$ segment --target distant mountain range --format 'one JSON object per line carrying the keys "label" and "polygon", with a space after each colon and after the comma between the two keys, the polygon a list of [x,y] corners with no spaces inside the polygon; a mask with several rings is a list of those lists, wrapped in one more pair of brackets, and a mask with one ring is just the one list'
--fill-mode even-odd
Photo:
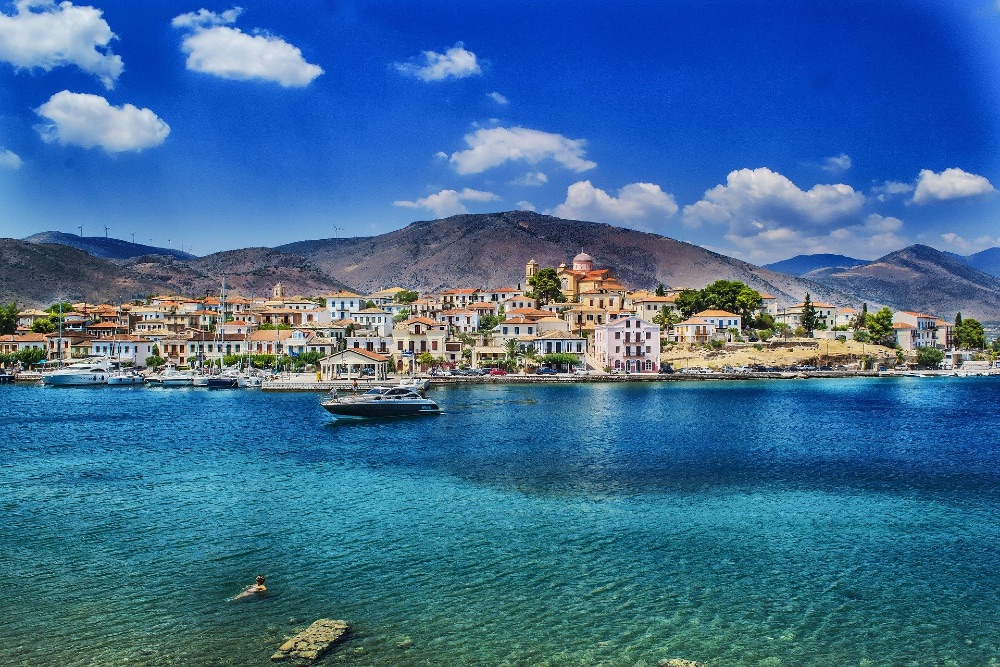
{"label": "distant mountain range", "polygon": [[804,276],[815,270],[833,268],[848,268],[868,263],[868,261],[835,254],[812,254],[810,255],[800,255],[781,261],[763,265],[766,268],[791,275]]}
{"label": "distant mountain range", "polygon": [[524,264],[534,258],[542,267],[569,263],[581,249],[595,257],[597,268],[611,268],[630,288],[701,287],[717,279],[740,280],[788,305],[801,301],[807,291],[813,300],[857,307],[861,303],[934,313],[947,319],[957,312],[986,321],[1000,321],[1000,279],[989,273],[1000,270],[1000,248],[963,258],[922,246],[912,246],[871,262],[839,255],[802,256],[761,267],[662,236],[592,222],[567,220],[526,211],[460,215],[438,220],[415,222],[402,229],[378,236],[302,241],[273,248],[253,248],[216,253],[204,257],[117,240],[47,232],[24,240],[0,239],[0,301],[35,306],[47,305],[59,299],[115,302],[155,293],[195,295],[218,294],[223,275],[233,293],[266,294],[280,280],[288,293],[319,294],[345,288],[365,294],[396,285],[428,293],[451,287],[495,287],[524,285]]}

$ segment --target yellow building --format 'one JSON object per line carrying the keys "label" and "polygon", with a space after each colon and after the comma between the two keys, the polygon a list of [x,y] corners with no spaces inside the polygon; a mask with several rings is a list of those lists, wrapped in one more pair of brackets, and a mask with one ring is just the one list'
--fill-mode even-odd
{"label": "yellow building", "polygon": [[[620,292],[625,289],[618,281],[610,269],[593,269],[594,259],[588,254],[582,252],[573,258],[572,268],[567,267],[566,263],[561,263],[555,270],[560,283],[562,292],[568,301],[577,301],[580,295],[586,293],[597,293]],[[537,274],[539,267],[538,263],[533,259],[526,264],[525,276],[526,284],[530,284],[530,279]]]}

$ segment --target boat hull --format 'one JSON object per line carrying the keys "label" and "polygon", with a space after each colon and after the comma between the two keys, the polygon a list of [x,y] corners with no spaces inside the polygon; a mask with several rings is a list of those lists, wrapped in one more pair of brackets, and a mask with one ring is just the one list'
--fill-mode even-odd
{"label": "boat hull", "polygon": [[144,381],[142,377],[138,375],[112,375],[107,378],[107,384],[110,386],[118,386],[141,385]]}
{"label": "boat hull", "polygon": [[207,387],[210,389],[234,389],[238,388],[238,378],[234,377],[214,377],[207,380]]}
{"label": "boat hull", "polygon": [[107,374],[100,372],[84,374],[62,375],[43,376],[42,380],[45,385],[52,386],[93,386],[106,384],[107,378]]}
{"label": "boat hull", "polygon": [[322,404],[326,410],[337,417],[364,418],[396,417],[407,416],[432,415],[440,414],[440,407],[432,402],[412,402],[396,401],[366,402],[345,402],[329,401]]}

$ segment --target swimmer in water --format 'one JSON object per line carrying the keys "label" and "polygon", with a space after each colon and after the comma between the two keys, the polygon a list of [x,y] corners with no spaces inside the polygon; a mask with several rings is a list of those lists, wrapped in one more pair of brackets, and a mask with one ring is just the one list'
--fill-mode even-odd
{"label": "swimmer in water", "polygon": [[242,599],[266,592],[265,579],[264,575],[257,575],[255,584],[247,587],[237,595],[229,600],[233,601]]}

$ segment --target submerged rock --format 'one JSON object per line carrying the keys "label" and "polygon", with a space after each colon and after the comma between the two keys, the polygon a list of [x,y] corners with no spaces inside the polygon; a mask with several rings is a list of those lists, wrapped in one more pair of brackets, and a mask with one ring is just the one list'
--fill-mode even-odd
{"label": "submerged rock", "polygon": [[662,659],[657,663],[658,667],[708,667],[704,663],[678,658]]}
{"label": "submerged rock", "polygon": [[298,665],[308,665],[322,657],[333,645],[342,638],[347,631],[349,626],[345,621],[340,620],[320,619],[301,632],[284,642],[271,657],[272,662],[290,661]]}

